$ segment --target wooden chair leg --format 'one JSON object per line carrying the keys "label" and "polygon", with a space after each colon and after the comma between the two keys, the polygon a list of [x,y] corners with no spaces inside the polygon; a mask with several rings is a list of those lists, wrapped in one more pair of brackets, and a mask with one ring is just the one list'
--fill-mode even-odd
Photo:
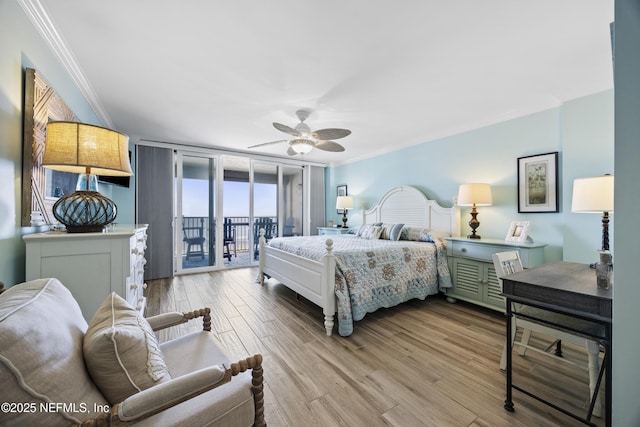
{"label": "wooden chair leg", "polygon": [[[593,396],[599,373],[599,357],[600,347],[598,341],[589,340],[585,340],[585,344],[588,355],[589,386],[590,392],[590,396]],[[594,407],[593,414],[598,417],[601,417],[601,402],[600,395],[598,393]],[[606,375],[610,374],[608,371]]]}
{"label": "wooden chair leg", "polygon": [[511,351],[512,349],[516,334],[516,326],[515,317],[513,317],[512,320],[512,325],[511,332],[512,330],[511,343],[512,343],[511,348],[507,348],[507,343],[506,338],[504,344],[503,351],[500,362],[500,366],[499,364],[501,370],[506,370],[506,365],[507,351]]}
{"label": "wooden chair leg", "polygon": [[529,341],[531,336],[531,332],[533,332],[529,329],[524,329],[522,335],[520,342],[523,346],[519,346],[519,355],[524,356],[526,352],[527,348],[524,346],[528,345],[529,345]]}

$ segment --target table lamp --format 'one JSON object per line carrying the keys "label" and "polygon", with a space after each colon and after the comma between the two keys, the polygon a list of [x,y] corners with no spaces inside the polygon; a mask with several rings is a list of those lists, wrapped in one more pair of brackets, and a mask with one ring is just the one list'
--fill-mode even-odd
{"label": "table lamp", "polygon": [[336,203],[336,209],[343,209],[343,228],[348,228],[346,224],[347,224],[347,209],[353,209],[353,198],[350,196],[338,196]]}
{"label": "table lamp", "polygon": [[114,176],[128,176],[132,175],[128,152],[128,136],[112,130],[98,126],[74,122],[55,121],[48,123],[42,166],[54,170],[79,174],[75,192],[59,198],[53,206],[53,215],[61,223],[65,225],[68,232],[101,232],[104,227],[115,220],[117,213],[116,203],[98,192],[97,175]]}
{"label": "table lamp", "polygon": [[479,227],[480,223],[477,219],[478,213],[475,206],[490,206],[492,203],[491,185],[484,183],[472,183],[470,184],[463,184],[459,186],[457,201],[459,206],[472,206],[471,215],[471,219],[469,223],[472,233],[466,237],[470,239],[479,239],[482,237],[476,234],[476,229]]}
{"label": "table lamp", "polygon": [[603,176],[586,178],[575,179],[573,185],[572,208],[572,212],[581,213],[602,213],[602,251],[609,251],[609,234],[608,230],[609,220],[609,212],[613,212],[614,204],[614,176],[608,174]]}

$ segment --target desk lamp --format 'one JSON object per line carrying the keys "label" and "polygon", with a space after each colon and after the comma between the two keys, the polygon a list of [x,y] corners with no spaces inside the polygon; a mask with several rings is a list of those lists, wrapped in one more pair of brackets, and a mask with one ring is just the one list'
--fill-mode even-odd
{"label": "desk lamp", "polygon": [[613,212],[614,204],[614,175],[607,175],[596,177],[575,179],[573,185],[572,212],[581,213],[602,213],[602,251],[609,251],[609,234],[608,230],[609,222],[609,212]]}

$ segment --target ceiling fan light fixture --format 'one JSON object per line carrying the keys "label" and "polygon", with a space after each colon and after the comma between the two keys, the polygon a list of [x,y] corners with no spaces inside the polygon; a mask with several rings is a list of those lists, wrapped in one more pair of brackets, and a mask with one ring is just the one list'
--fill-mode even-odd
{"label": "ceiling fan light fixture", "polygon": [[301,154],[305,154],[309,152],[313,149],[314,145],[313,141],[306,139],[295,139],[290,141],[290,146],[296,153]]}

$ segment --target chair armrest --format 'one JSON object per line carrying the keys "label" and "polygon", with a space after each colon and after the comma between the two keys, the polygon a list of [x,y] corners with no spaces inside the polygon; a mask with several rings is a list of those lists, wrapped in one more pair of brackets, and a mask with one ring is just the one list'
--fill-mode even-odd
{"label": "chair armrest", "polygon": [[233,364],[228,368],[223,365],[216,365],[196,371],[157,385],[130,396],[121,403],[113,405],[110,411],[95,418],[84,421],[81,426],[90,427],[124,425],[139,421],[229,382],[233,376],[251,369],[252,373],[252,390],[256,407],[256,425],[264,425],[262,359],[261,354],[257,354]]}
{"label": "chair armrest", "polygon": [[148,317],[147,320],[154,331],[156,331],[185,323],[192,319],[203,317],[203,330],[207,331],[211,331],[211,311],[209,307],[208,307],[190,312],[178,313],[180,312],[170,312]]}
{"label": "chair armrest", "polygon": [[152,316],[146,318],[150,325],[153,330],[155,331],[179,324],[184,323],[183,313],[177,312],[170,312],[164,313],[158,315]]}
{"label": "chair armrest", "polygon": [[139,418],[143,418],[159,412],[229,382],[232,376],[231,370],[223,365],[218,365],[195,371],[144,390],[131,396],[118,405],[117,415],[121,421],[131,421]]}

